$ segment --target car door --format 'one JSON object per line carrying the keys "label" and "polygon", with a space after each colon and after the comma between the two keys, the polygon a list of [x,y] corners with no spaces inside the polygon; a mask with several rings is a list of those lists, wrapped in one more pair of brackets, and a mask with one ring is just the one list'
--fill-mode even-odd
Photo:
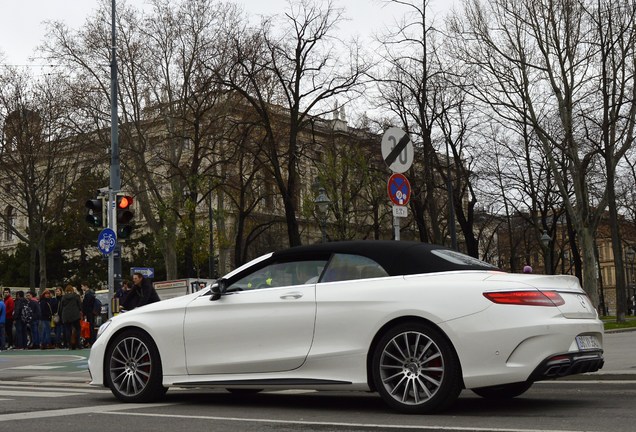
{"label": "car door", "polygon": [[[254,373],[286,371],[301,367],[312,345],[316,309],[315,294],[315,277],[300,281],[295,275],[301,262],[265,262],[255,271],[247,270],[228,282],[227,291],[220,299],[212,301],[209,295],[200,297],[190,303],[186,310],[184,326],[187,372],[193,375],[205,374]],[[323,271],[319,264],[313,263],[317,271]]]}

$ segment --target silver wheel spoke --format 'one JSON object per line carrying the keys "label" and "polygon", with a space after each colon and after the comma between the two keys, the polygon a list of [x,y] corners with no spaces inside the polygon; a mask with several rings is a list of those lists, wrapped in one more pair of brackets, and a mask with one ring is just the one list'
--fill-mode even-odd
{"label": "silver wheel spoke", "polygon": [[135,396],[144,391],[150,381],[152,368],[152,360],[150,356],[150,351],[143,341],[135,337],[129,337],[120,341],[114,348],[109,362],[111,382],[117,391],[126,396]]}
{"label": "silver wheel spoke", "polygon": [[417,381],[420,386],[426,395],[427,398],[429,398],[433,395],[431,393],[425,384],[418,377]]}
{"label": "silver wheel spoke", "polygon": [[[398,361],[402,361],[407,358],[398,344],[396,339],[395,338],[392,342],[395,347],[399,353],[402,357],[401,359],[387,352],[387,354],[391,355],[392,357]],[[408,341],[407,344],[408,346]]]}
{"label": "silver wheel spoke", "polygon": [[407,331],[394,336],[386,345],[381,353],[379,365],[382,382],[385,389],[395,400],[408,405],[419,405],[425,403],[435,396],[441,385],[445,370],[444,358],[440,349],[434,341],[424,333],[413,331]]}

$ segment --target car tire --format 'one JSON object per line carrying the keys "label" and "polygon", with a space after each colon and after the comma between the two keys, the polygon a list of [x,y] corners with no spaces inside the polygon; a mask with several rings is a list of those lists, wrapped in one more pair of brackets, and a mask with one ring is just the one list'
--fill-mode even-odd
{"label": "car tire", "polygon": [[495,386],[484,387],[472,389],[473,392],[481,397],[489,399],[510,399],[519,396],[527,391],[532,386],[533,382],[517,382],[519,383],[514,383]]}
{"label": "car tire", "polygon": [[376,389],[385,403],[394,409],[404,413],[419,414],[429,413],[442,410],[455,402],[463,387],[463,383],[460,364],[452,345],[440,331],[429,325],[422,323],[405,323],[390,329],[382,335],[376,344],[372,359],[372,375]]}
{"label": "car tire", "polygon": [[105,375],[108,387],[119,400],[126,402],[149,402],[157,400],[164,396],[167,390],[162,384],[162,367],[158,350],[154,342],[145,332],[138,330],[127,330],[116,336],[107,349],[105,360]]}

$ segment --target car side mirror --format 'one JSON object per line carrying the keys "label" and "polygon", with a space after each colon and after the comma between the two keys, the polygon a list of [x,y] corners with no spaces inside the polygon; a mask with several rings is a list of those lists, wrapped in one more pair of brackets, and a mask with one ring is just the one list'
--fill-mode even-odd
{"label": "car side mirror", "polygon": [[225,292],[226,290],[227,285],[226,284],[226,280],[221,278],[222,279],[219,279],[212,285],[211,290],[211,294],[210,301],[216,301],[220,299]]}

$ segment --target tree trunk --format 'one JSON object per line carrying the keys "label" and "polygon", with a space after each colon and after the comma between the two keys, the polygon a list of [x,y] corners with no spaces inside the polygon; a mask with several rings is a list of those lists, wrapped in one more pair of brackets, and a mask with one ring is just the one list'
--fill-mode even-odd
{"label": "tree trunk", "polygon": [[41,234],[39,240],[38,244],[39,264],[39,274],[40,278],[39,289],[39,294],[41,294],[48,284],[47,275],[46,247],[46,238],[44,234]]}
{"label": "tree trunk", "polygon": [[598,281],[597,263],[595,253],[594,234],[588,227],[580,226],[577,229],[577,234],[580,240],[581,246],[583,253],[583,279],[582,284],[583,288],[592,302],[594,306],[598,308],[599,304]]}
{"label": "tree trunk", "polygon": [[178,278],[177,262],[176,246],[176,229],[174,226],[173,229],[166,228],[165,233],[163,244],[162,247],[165,265],[166,267],[166,276],[167,280],[172,280]]}
{"label": "tree trunk", "polygon": [[608,192],[608,205],[610,218],[609,223],[611,228],[612,248],[614,257],[616,286],[616,322],[621,323],[625,322],[625,318],[628,298],[626,291],[626,286],[625,273],[621,235],[618,223],[618,217],[615,190],[614,186],[615,182],[614,170],[610,163],[607,164],[608,180],[607,190]]}

